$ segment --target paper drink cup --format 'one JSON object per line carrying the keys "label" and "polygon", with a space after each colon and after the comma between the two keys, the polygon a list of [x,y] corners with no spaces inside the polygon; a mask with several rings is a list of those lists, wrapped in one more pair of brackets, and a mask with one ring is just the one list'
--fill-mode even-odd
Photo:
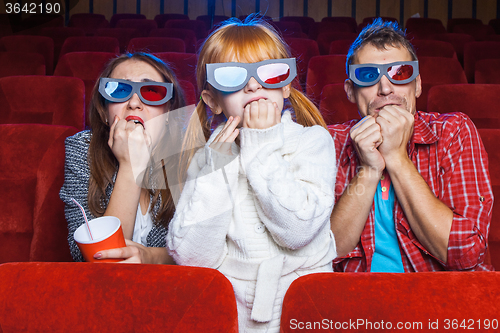
{"label": "paper drink cup", "polygon": [[104,216],[88,221],[93,239],[93,241],[89,235],[87,227],[85,223],[80,226],[74,233],[74,238],[80,249],[84,258],[88,262],[117,262],[123,259],[96,259],[93,257],[98,251],[124,247],[126,246],[120,220],[116,217],[112,216]]}

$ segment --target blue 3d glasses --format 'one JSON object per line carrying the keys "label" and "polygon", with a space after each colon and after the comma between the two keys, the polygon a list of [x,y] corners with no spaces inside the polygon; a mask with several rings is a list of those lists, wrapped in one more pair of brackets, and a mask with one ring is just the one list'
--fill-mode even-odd
{"label": "blue 3d glasses", "polygon": [[221,63],[216,63],[206,64],[207,78],[207,82],[216,89],[223,92],[235,92],[240,90],[245,87],[252,76],[265,88],[281,88],[291,83],[297,74],[295,58],[286,58],[284,59],[271,59],[253,63],[241,63],[237,62]]}
{"label": "blue 3d glasses", "polygon": [[150,82],[134,82],[122,79],[106,78],[101,78],[99,84],[99,92],[105,99],[111,102],[124,102],[130,99],[136,92],[142,102],[149,105],[162,105],[172,98],[173,92],[173,84],[169,83],[149,81]]}
{"label": "blue 3d glasses", "polygon": [[382,76],[384,75],[394,84],[405,84],[414,80],[419,74],[418,61],[401,61],[385,64],[363,64],[349,65],[349,79],[357,85],[362,87],[371,86],[379,82]]}

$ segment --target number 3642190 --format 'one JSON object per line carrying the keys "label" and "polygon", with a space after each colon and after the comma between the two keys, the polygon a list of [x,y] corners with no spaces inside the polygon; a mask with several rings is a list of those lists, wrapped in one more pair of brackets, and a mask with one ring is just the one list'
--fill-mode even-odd
{"label": "number 3642190", "polygon": [[13,13],[14,14],[24,13],[29,14],[56,13],[56,14],[61,12],[61,5],[58,3],[50,4],[52,3],[47,3],[43,4],[43,3],[38,4],[34,3],[26,3],[22,4],[18,3],[6,3],[6,13],[9,14]]}

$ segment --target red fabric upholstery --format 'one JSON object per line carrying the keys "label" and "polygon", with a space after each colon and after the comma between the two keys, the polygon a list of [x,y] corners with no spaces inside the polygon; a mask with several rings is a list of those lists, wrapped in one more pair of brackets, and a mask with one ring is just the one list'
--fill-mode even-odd
{"label": "red fabric upholstery", "polygon": [[28,52],[39,53],[43,55],[45,60],[46,75],[53,75],[54,55],[54,43],[52,39],[48,37],[43,36],[17,35],[15,36],[7,36],[0,39],[0,43],[5,47],[5,51],[14,52]]}
{"label": "red fabric upholstery", "polygon": [[428,93],[430,88],[437,85],[446,84],[454,84],[467,83],[467,79],[461,66],[457,59],[453,58],[435,57],[423,57],[419,57],[419,68],[422,81],[422,94],[417,100],[417,109],[423,111],[427,110]]}
{"label": "red fabric upholstery", "polygon": [[223,15],[214,15],[213,17],[210,15],[200,15],[196,17],[196,19],[205,23],[206,30],[210,30],[213,26],[217,25],[222,22],[230,18],[229,16]]}
{"label": "red fabric upholstery", "polygon": [[84,30],[77,28],[57,27],[52,28],[45,28],[40,30],[40,35],[46,36],[52,38],[54,42],[54,68],[59,58],[60,52],[65,41],[68,37],[79,36],[84,36],[85,34]]}
{"label": "red fabric upholstery", "polygon": [[0,325],[4,332],[174,332],[183,333],[238,332],[236,303],[231,283],[218,271],[206,268],[160,265],[97,264],[87,263],[12,263],[0,265]]}
{"label": "red fabric upholstery", "polygon": [[343,83],[347,78],[346,69],[345,71],[346,56],[342,55],[328,55],[324,56],[317,56],[310,59],[308,68],[306,86],[306,93],[311,100],[317,104],[319,104],[322,89],[326,84],[339,83]]}
{"label": "red fabric upholstery", "polygon": [[285,22],[290,22],[288,21],[296,22],[300,24],[303,32],[307,34],[309,33],[309,29],[312,24],[314,24],[315,20],[311,17],[303,16],[284,16],[280,18],[280,21]]}
{"label": "red fabric upholstery", "polygon": [[66,39],[61,49],[60,55],[59,59],[64,55],[71,52],[104,52],[118,54],[120,53],[119,43],[117,38],[112,37],[94,36],[81,36],[79,37],[70,37]]}
{"label": "red fabric upholstery", "polygon": [[484,59],[478,60],[475,64],[475,84],[500,84],[500,59]]}
{"label": "red fabric upholstery", "polygon": [[115,28],[116,26],[118,21],[124,19],[146,19],[146,16],[142,14],[124,13],[119,13],[113,15],[110,20],[110,26],[111,28]]}
{"label": "red fabric upholstery", "polygon": [[[485,148],[488,154],[490,178],[494,196],[494,198],[500,198],[500,152],[498,148],[498,144],[500,141],[500,129],[478,129]],[[500,269],[500,204],[497,200],[494,204],[492,214],[492,218],[490,226],[488,242],[488,251],[486,256],[485,263],[489,260],[489,262],[496,270]]]}
{"label": "red fabric upholstery", "polygon": [[[58,63],[54,73],[55,76],[66,76],[79,78],[84,82],[85,88],[85,109],[88,107],[92,94],[93,89],[97,79],[107,63],[113,58],[116,57],[116,53],[96,52],[72,52],[63,55]],[[90,124],[87,112],[84,120],[86,125]]]}
{"label": "red fabric upholstery", "polygon": [[336,16],[338,17],[326,17],[322,18],[321,22],[343,23],[348,25],[351,31],[349,32],[357,32],[357,27],[358,25],[356,19],[352,17],[342,17]]}
{"label": "red fabric upholstery", "polygon": [[153,29],[150,33],[149,37],[164,37],[179,38],[183,40],[185,44],[186,53],[196,53],[196,45],[197,41],[196,36],[193,30],[187,29],[182,29],[171,28],[167,29]]}
{"label": "red fabric upholstery", "polygon": [[289,21],[281,21],[277,22],[272,22],[272,24],[284,37],[301,38],[308,38],[308,35],[303,32],[302,29],[301,25],[297,22]]}
{"label": "red fabric upholstery", "polygon": [[329,54],[330,45],[332,41],[341,40],[349,40],[352,44],[357,37],[357,33],[347,32],[324,31],[318,34],[317,40],[321,55],[325,55]]}
{"label": "red fabric upholstery", "polygon": [[321,100],[319,105],[319,109],[327,125],[346,122],[352,119],[359,119],[360,117],[358,111],[357,105],[349,101],[344,90],[344,84],[339,83],[337,84],[329,84],[324,86],[321,95]]}
{"label": "red fabric upholstery", "polygon": [[328,54],[334,54],[347,55],[351,45],[352,45],[353,41],[349,40],[335,40],[330,43],[329,50]]}
{"label": "red fabric upholstery", "polygon": [[480,19],[472,18],[456,18],[452,19],[448,19],[447,24],[447,31],[451,33],[454,33],[455,27],[458,25],[465,25],[463,24],[472,25],[481,25],[483,24],[481,20]]}
{"label": "red fabric upholstery", "polygon": [[188,29],[194,31],[197,39],[203,39],[207,37],[207,30],[204,22],[196,20],[181,20],[173,19],[175,20],[170,20],[166,21],[164,27],[167,28],[175,28]]}
{"label": "red fabric upholstery", "polygon": [[[456,319],[459,325],[465,319],[467,325],[473,324],[476,330],[479,320],[482,328],[478,331],[484,331],[486,319],[490,324],[490,331],[496,331],[491,328],[491,320],[497,320],[500,307],[497,288],[500,282],[500,272],[432,272],[430,273],[320,273],[303,276],[294,281],[285,295],[281,320],[281,332],[316,332],[323,331],[361,332],[374,331],[385,332],[398,329],[398,322],[406,332],[435,332],[458,331],[452,328],[452,320]],[[300,327],[307,328],[306,323],[312,324],[318,321],[316,329],[299,329]],[[449,330],[445,325],[448,318]],[[324,322],[328,326],[318,326]]]}
{"label": "red fabric upholstery", "polygon": [[316,41],[310,39],[300,38],[285,38],[286,43],[288,44],[291,50],[292,56],[296,58],[297,68],[298,73],[299,81],[304,91],[306,81],[308,64],[310,59],[315,56],[319,56],[319,51],[318,46]]}
{"label": "red fabric upholstery", "polygon": [[1,157],[0,162],[0,204],[3,208],[0,220],[0,263],[16,261],[72,261],[67,242],[67,225],[64,214],[64,204],[59,198],[59,191],[64,181],[64,167],[65,153],[64,142],[65,138],[76,133],[76,129],[71,127],[33,124],[9,124],[0,126],[0,153]]}
{"label": "red fabric upholstery", "polygon": [[460,25],[455,25],[453,33],[463,33],[471,35],[474,39],[474,40],[479,41],[487,40],[487,35],[492,35],[496,34],[492,26],[481,24],[458,24]]}
{"label": "red fabric upholstery", "polygon": [[60,14],[35,14],[27,17],[20,22],[20,27],[22,34],[37,34],[44,28],[60,27],[64,27],[64,17]]}
{"label": "red fabric upholstery", "polygon": [[195,54],[172,52],[164,52],[160,53],[155,53],[155,55],[167,63],[174,71],[178,79],[184,80],[188,81],[192,83],[194,87],[197,87],[196,78],[196,73],[197,55]]}
{"label": "red fabric upholstery", "polygon": [[453,46],[450,42],[441,41],[437,40],[414,40],[411,42],[415,49],[416,53],[418,57],[425,56],[436,57],[457,58],[456,52]]}
{"label": "red fabric upholstery", "polygon": [[73,27],[82,29],[85,31],[86,35],[90,36],[94,35],[96,30],[102,28],[107,28],[111,25],[106,19],[104,15],[91,13],[79,13],[71,15],[68,25],[68,27]]}
{"label": "red fabric upholstery", "polygon": [[452,44],[456,52],[459,62],[463,65],[464,50],[465,44],[469,43],[474,41],[473,37],[469,35],[465,34],[451,33],[442,33],[436,34],[430,37],[435,40],[439,40],[448,42]]}
{"label": "red fabric upholstery", "polygon": [[496,106],[500,105],[500,85],[474,84],[460,84],[458,85],[441,85],[432,87],[429,92],[428,99],[427,111],[443,113],[460,111],[468,115],[473,121],[478,128],[500,128],[500,114]]}
{"label": "red fabric upholstery", "polygon": [[169,52],[179,52],[184,53],[186,52],[186,48],[183,40],[179,38],[167,37],[142,37],[131,39],[127,47],[127,52],[136,52],[141,51],[150,53]]}
{"label": "red fabric upholstery", "polygon": [[32,123],[56,125],[68,126],[72,126],[80,130],[84,130],[84,83],[78,78],[43,76],[13,76],[9,77],[0,78],[0,105],[2,105],[2,117],[0,117],[0,124],[13,124]]}
{"label": "red fabric upholstery", "polygon": [[149,34],[151,30],[158,28],[157,25],[156,21],[152,20],[140,19],[120,19],[116,24],[116,28],[131,28],[136,29],[139,33],[140,37],[147,37]]}
{"label": "red fabric upholstery", "polygon": [[474,77],[475,65],[476,61],[483,59],[500,59],[500,42],[492,41],[483,41],[479,42],[473,42],[467,43],[464,47],[464,69],[469,83],[474,83]]}
{"label": "red fabric upholstery", "polygon": [[321,22],[314,22],[314,24],[311,24],[309,31],[309,38],[312,39],[317,40],[318,36],[322,33],[336,32],[339,33],[354,33],[351,26],[347,23],[343,22],[327,21],[323,21]]}
{"label": "red fabric upholstery", "polygon": [[196,104],[197,100],[196,97],[196,91],[195,87],[190,81],[182,80],[178,80],[179,83],[184,92],[185,99],[186,101],[186,105],[189,105]]}
{"label": "red fabric upholstery", "polygon": [[410,39],[425,39],[429,37],[434,34],[446,33],[446,29],[443,24],[439,19],[429,18],[409,18],[406,22],[405,28],[408,35]]}
{"label": "red fabric upholstery", "polygon": [[105,28],[101,29],[96,29],[95,36],[113,37],[118,40],[120,49],[120,53],[124,53],[129,42],[133,38],[140,37],[140,33],[136,29],[130,28]]}
{"label": "red fabric upholstery", "polygon": [[156,15],[154,19],[157,23],[158,28],[163,28],[166,21],[174,19],[177,19],[188,20],[190,16],[182,14],[168,13],[170,14],[160,14]]}
{"label": "red fabric upholstery", "polygon": [[0,52],[0,78],[3,77],[19,75],[46,75],[45,64],[45,59],[43,55],[39,53],[25,52]]}

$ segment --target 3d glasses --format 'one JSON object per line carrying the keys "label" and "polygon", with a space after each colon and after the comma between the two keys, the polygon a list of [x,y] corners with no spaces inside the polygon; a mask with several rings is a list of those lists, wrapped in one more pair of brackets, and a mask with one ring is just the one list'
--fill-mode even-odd
{"label": "3d glasses", "polygon": [[363,64],[349,65],[349,79],[357,85],[362,87],[371,86],[379,82],[383,74],[394,84],[405,84],[414,80],[419,74],[418,61],[400,61],[386,64]]}
{"label": "3d glasses", "polygon": [[280,88],[290,84],[297,74],[295,58],[287,58],[285,59],[270,59],[255,63],[241,63],[237,62],[225,63],[212,63],[206,65],[207,79],[208,83],[218,90],[224,92],[235,92],[241,90],[253,76],[264,88]]}
{"label": "3d glasses", "polygon": [[99,91],[104,98],[111,102],[123,102],[129,100],[136,92],[142,102],[149,105],[162,105],[172,98],[173,92],[173,83],[155,82],[152,81],[148,82],[134,82],[126,80],[109,78],[100,78]]}

